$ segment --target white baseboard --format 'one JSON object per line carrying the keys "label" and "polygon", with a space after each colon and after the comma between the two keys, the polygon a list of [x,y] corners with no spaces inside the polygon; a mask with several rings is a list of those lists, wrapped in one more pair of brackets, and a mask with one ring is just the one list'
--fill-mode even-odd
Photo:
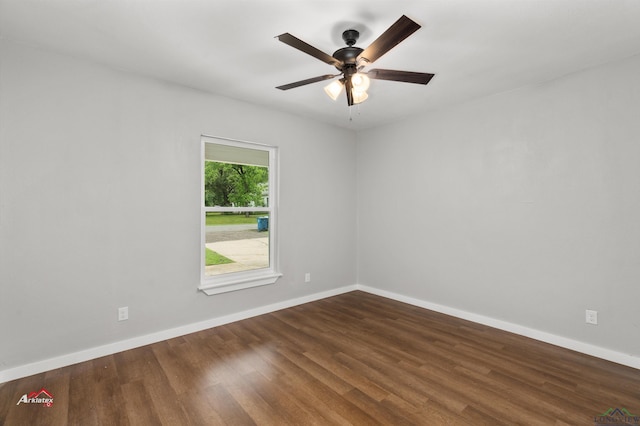
{"label": "white baseboard", "polygon": [[337,295],[356,290],[356,285],[343,287],[259,307],[252,309],[203,321],[156,332],[68,354],[0,371],[0,383],[2,383],[59,368],[124,351],[222,325],[287,308]]}
{"label": "white baseboard", "polygon": [[640,369],[640,357],[615,351],[586,343],[548,333],[520,325],[473,313],[449,307],[375,288],[359,284],[355,287],[359,290],[416,306],[488,326],[520,335],[599,358],[634,368]]}
{"label": "white baseboard", "polygon": [[410,297],[364,285],[356,284],[263,306],[229,315],[214,318],[204,321],[185,325],[92,348],[0,371],[0,384],[9,381],[105,356],[222,325],[341,294],[356,290],[362,291],[474,322],[517,334],[634,368],[640,369],[640,357],[626,354],[511,323]]}

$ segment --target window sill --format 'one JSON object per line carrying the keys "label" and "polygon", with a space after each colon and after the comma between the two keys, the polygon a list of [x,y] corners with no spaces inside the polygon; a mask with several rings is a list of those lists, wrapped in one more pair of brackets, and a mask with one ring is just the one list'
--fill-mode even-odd
{"label": "window sill", "polygon": [[241,277],[236,276],[232,277],[224,278],[217,277],[213,280],[203,282],[197,289],[210,296],[213,295],[229,292],[265,285],[274,284],[281,275],[283,274],[270,271],[269,272],[251,275],[245,275]]}

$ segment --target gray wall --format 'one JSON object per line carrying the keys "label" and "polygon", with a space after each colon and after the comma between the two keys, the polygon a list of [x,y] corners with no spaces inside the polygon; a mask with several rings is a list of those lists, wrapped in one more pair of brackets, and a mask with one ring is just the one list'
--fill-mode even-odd
{"label": "gray wall", "polygon": [[[0,370],[162,330],[230,314],[356,283],[355,245],[355,143],[350,132],[221,97],[215,96],[0,40]],[[283,277],[274,285],[209,297],[195,290],[199,284],[200,246],[200,137],[202,133],[280,146],[280,196],[280,258]],[[117,322],[117,307],[129,306],[129,321]],[[312,283],[304,284],[304,272],[312,272]]]}
{"label": "gray wall", "polygon": [[[531,87],[498,95],[421,116],[397,124],[360,133],[358,147],[358,263],[359,283],[406,296],[513,323],[639,357],[640,242],[640,57],[635,57]],[[599,311],[599,326],[585,325],[585,308]]]}
{"label": "gray wall", "polygon": [[[431,113],[397,124],[359,133],[357,147],[350,132],[240,102],[141,77],[61,55],[0,41],[0,370],[336,288],[358,283],[639,356],[637,302],[640,298],[640,170],[640,125],[637,118],[640,105],[639,56],[543,84]],[[281,263],[284,276],[274,285],[209,297],[197,292],[200,251],[199,185],[200,133],[278,145],[281,157]],[[584,324],[584,309],[598,309],[601,323],[595,328]],[[130,306],[130,321],[116,322],[118,306]],[[304,272],[312,272],[313,282],[303,284]]]}

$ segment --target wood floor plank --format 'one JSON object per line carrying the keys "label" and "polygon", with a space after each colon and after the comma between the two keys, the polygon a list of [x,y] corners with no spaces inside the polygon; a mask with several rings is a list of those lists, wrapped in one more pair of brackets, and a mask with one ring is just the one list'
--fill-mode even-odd
{"label": "wood floor plank", "polygon": [[235,400],[251,418],[257,425],[272,424],[285,425],[290,424],[287,420],[288,413],[283,413],[279,412],[260,396],[260,393],[242,376],[238,376],[232,385],[227,386],[227,390]]}
{"label": "wood floor plank", "polygon": [[328,356],[314,352],[308,352],[304,354],[317,364],[329,371],[336,376],[341,377],[352,386],[347,393],[351,392],[355,387],[374,400],[380,401],[388,395],[389,391],[379,386],[367,377],[351,370],[348,366],[342,364],[333,356]]}
{"label": "wood floor plank", "polygon": [[[369,294],[356,291],[278,311],[10,382],[0,384],[0,424],[9,426],[38,425],[304,425],[590,425],[594,418],[610,408],[624,408],[636,415],[640,412],[640,371],[520,336]],[[17,404],[22,395],[44,388],[55,397],[51,408],[38,404]]]}
{"label": "wood floor plank", "polygon": [[[135,380],[122,384],[122,391],[124,395],[125,403],[124,407],[117,407],[126,412],[128,421],[132,426],[153,424],[156,425],[162,424],[161,420],[154,408],[154,404],[149,404],[148,390],[143,381],[144,380]],[[97,423],[87,423],[90,424],[99,424],[101,419],[97,419]]]}
{"label": "wood floor plank", "polygon": [[318,417],[313,415],[313,408],[304,406],[298,399],[296,393],[280,392],[272,392],[270,387],[275,386],[281,387],[279,383],[272,383],[259,373],[256,372],[245,376],[247,382],[265,402],[277,412],[284,417],[286,424],[294,425],[299,424],[310,425],[318,423]]}
{"label": "wood floor plank", "polygon": [[[321,425],[348,425],[352,423],[342,416],[340,410],[336,409],[335,405],[329,405],[317,395],[316,389],[318,389],[316,380],[301,380],[291,375],[284,375],[278,379],[278,387],[289,394],[295,394],[297,399],[306,406],[313,416],[313,423]],[[340,399],[339,394],[335,394],[336,401]]]}
{"label": "wood floor plank", "polygon": [[[362,409],[345,398],[343,394],[339,394],[316,381],[298,384],[304,389],[312,393],[324,406],[328,407],[335,414],[347,420],[348,424],[357,425],[373,425],[377,423],[374,417],[369,413]],[[329,418],[332,414],[323,413],[323,416]],[[343,424],[341,422],[334,424]]]}
{"label": "wood floor plank", "polygon": [[233,425],[255,425],[255,422],[232,395],[227,390],[225,386],[221,384],[217,384],[206,389],[206,394],[207,400],[211,407],[218,417],[222,420],[222,424]]}
{"label": "wood floor plank", "polygon": [[[186,392],[178,396],[178,403],[182,408],[186,416],[186,421],[181,424],[192,425],[219,425],[226,424],[220,412],[216,411],[213,406],[209,403],[209,399],[208,394],[211,387],[204,390],[200,389]],[[234,424],[241,424],[237,422]]]}
{"label": "wood floor plank", "polygon": [[85,363],[77,364],[75,370],[70,375],[70,390],[68,394],[69,410],[69,424],[79,425],[94,424],[104,418],[111,418],[119,424],[128,425],[128,419],[125,410],[114,412],[114,407],[125,407],[126,401],[121,386],[114,357],[102,357]]}
{"label": "wood floor plank", "polygon": [[375,421],[375,424],[383,425],[412,426],[412,423],[407,418],[393,410],[388,409],[385,405],[366,394],[357,388],[355,388],[345,394],[344,398],[352,403],[363,411],[368,413]]}
{"label": "wood floor plank", "polygon": [[353,385],[349,383],[343,378],[319,364],[309,357],[309,352],[300,353],[286,348],[278,348],[278,354],[280,354],[306,374],[316,379],[330,389],[339,394],[344,394],[353,388]]}

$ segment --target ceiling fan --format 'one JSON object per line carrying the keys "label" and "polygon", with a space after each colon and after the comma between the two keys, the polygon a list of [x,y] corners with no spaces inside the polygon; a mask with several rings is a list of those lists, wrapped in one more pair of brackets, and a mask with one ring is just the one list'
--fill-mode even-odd
{"label": "ceiling fan", "polygon": [[277,36],[278,40],[335,67],[340,72],[336,74],[328,74],[278,86],[277,89],[286,90],[341,76],[342,77],[325,87],[325,92],[334,100],[338,97],[344,86],[349,106],[362,102],[368,98],[367,89],[369,85],[369,79],[387,80],[427,85],[435,74],[384,69],[372,69],[363,73],[364,67],[374,62],[421,27],[421,26],[409,18],[403,15],[383,33],[365,49],[354,46],[360,34],[357,30],[349,29],[343,32],[342,37],[347,46],[336,50],[333,55],[329,55],[288,33]]}

